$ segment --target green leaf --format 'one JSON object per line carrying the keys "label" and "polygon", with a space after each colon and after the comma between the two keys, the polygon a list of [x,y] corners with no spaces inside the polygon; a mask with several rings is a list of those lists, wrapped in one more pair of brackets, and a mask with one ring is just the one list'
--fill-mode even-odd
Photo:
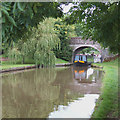
{"label": "green leaf", "polygon": [[34,14],[33,15],[33,11],[31,7],[31,6],[28,5],[28,7],[31,19],[32,19],[32,18]]}
{"label": "green leaf", "polygon": [[7,9],[6,11],[3,7],[1,10],[3,13],[4,14],[7,16],[9,16],[9,13],[7,11]]}
{"label": "green leaf", "polygon": [[35,4],[33,7],[34,12],[37,13],[37,8]]}
{"label": "green leaf", "polygon": [[8,11],[12,10],[8,7],[5,7],[4,5],[4,9]]}
{"label": "green leaf", "polygon": [[24,11],[24,10],[21,6],[21,2],[20,4],[18,1],[17,6],[20,11]]}
{"label": "green leaf", "polygon": [[5,16],[3,16],[2,19],[2,23],[5,23],[6,21]]}
{"label": "green leaf", "polygon": [[15,15],[17,3],[14,3],[13,10],[13,14]]}
{"label": "green leaf", "polygon": [[11,16],[8,16],[8,20],[15,26],[17,27],[17,26],[14,20]]}

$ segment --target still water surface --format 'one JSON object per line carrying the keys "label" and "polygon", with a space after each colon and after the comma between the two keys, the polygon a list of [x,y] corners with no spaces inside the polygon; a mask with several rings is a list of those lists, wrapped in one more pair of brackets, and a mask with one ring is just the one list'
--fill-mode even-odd
{"label": "still water surface", "polygon": [[4,118],[90,118],[94,110],[95,104],[99,96],[101,85],[101,81],[103,74],[103,72],[98,69],[95,69],[83,67],[70,67],[66,68],[48,68],[29,70],[15,73],[11,73],[3,76],[2,79],[2,112]]}

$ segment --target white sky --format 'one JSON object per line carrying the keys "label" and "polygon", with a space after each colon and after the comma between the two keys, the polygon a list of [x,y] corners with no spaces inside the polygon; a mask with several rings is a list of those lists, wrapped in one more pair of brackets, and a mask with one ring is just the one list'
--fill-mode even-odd
{"label": "white sky", "polygon": [[60,6],[63,8],[63,13],[67,13],[72,6],[75,6],[71,3],[70,3],[67,5],[64,4]]}

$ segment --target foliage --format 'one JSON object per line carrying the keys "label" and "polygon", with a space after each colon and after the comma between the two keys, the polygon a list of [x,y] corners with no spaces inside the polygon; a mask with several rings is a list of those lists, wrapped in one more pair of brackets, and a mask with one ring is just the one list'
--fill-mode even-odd
{"label": "foliage", "polygon": [[74,24],[72,25],[68,25],[70,24],[66,25],[66,26],[68,29],[68,36],[69,38],[73,37],[77,37],[77,35],[75,29],[75,25]]}
{"label": "foliage", "polygon": [[[0,14],[0,23],[2,23],[2,35],[3,49],[7,49],[10,45],[12,41],[16,42],[20,39],[23,39],[25,41],[29,35],[30,34],[26,34],[26,32],[29,33],[28,31],[29,31],[31,27],[36,27],[38,23],[44,19],[44,17],[61,17],[62,15],[62,13],[60,9],[58,8],[59,4],[60,3],[54,2],[3,2],[0,6],[2,14],[1,16]],[[6,42],[9,45],[7,46],[6,47]]]}
{"label": "foliage", "polygon": [[[53,51],[52,50],[56,48],[57,48],[57,47],[59,43],[59,39],[56,34],[54,29],[54,25],[55,19],[51,18],[46,18],[44,21],[39,23],[37,27],[38,28],[32,28],[31,34],[28,39],[24,42],[22,41],[24,40],[19,40],[19,41],[14,48],[14,45],[12,49],[10,52],[12,53],[12,51],[16,53],[17,56],[18,51],[21,53],[22,61],[20,61],[24,63],[25,58],[33,59],[34,61],[34,63],[46,66],[50,66],[55,64],[55,56]],[[16,58],[16,56],[12,56],[14,57]],[[15,49],[16,51],[13,50]],[[15,60],[16,60],[16,59],[12,59]]]}
{"label": "foliage", "polygon": [[56,64],[67,63],[69,62],[58,58],[56,58]]}
{"label": "foliage", "polygon": [[82,37],[83,35],[83,27],[84,29],[83,24],[79,23],[77,24],[75,24],[75,31],[78,37]]}
{"label": "foliage", "polygon": [[70,10],[71,14],[70,16],[66,18],[66,20],[67,22],[72,24],[74,23],[83,24],[83,35],[80,35],[87,38],[92,37],[92,40],[98,41],[98,42],[103,44],[104,47],[109,47],[112,52],[117,53],[120,51],[120,38],[119,40],[120,32],[120,22],[119,24],[120,18],[120,11],[119,13],[120,6],[120,2],[115,2],[111,3],[105,2],[79,2]]}
{"label": "foliage", "polygon": [[21,56],[21,52],[19,51],[17,46],[13,43],[13,46],[11,47],[9,47],[8,52],[8,56],[10,59],[11,64],[15,64],[19,62],[22,58]]}
{"label": "foliage", "polygon": [[83,54],[87,53],[92,54],[94,51],[94,54],[99,54],[99,51],[95,50],[97,49],[91,48],[86,48],[82,50],[79,52]]}
{"label": "foliage", "polygon": [[56,57],[67,61],[70,61],[72,56],[72,50],[69,45],[70,36],[71,37],[76,35],[74,32],[74,26],[67,25],[60,19],[58,19],[55,24],[55,28],[57,32],[57,34],[60,40],[60,48],[58,49],[54,49],[54,54],[55,52]]}
{"label": "foliage", "polygon": [[106,118],[118,118],[118,111],[119,113],[118,104],[118,77],[118,59],[115,60],[110,62],[105,62],[101,64],[102,63],[96,64],[98,63],[94,64],[98,66],[103,66],[105,73],[103,80],[102,79],[103,84],[102,91],[98,101],[97,100],[97,104],[94,112],[92,116],[93,120],[95,118],[101,118],[99,119]]}

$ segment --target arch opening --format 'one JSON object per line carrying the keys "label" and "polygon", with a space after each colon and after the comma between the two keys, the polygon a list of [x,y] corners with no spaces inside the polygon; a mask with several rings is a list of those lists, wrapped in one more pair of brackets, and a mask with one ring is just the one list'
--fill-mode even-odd
{"label": "arch opening", "polygon": [[[91,45],[88,45],[84,46],[86,45],[82,46],[82,45],[77,47],[73,50],[72,61],[73,62],[77,53],[78,55],[80,52],[81,51],[87,48],[91,48],[95,50],[96,51],[98,51],[98,55],[99,53],[102,57],[102,53],[101,50],[96,47]],[[82,53],[85,54],[87,53]]]}

